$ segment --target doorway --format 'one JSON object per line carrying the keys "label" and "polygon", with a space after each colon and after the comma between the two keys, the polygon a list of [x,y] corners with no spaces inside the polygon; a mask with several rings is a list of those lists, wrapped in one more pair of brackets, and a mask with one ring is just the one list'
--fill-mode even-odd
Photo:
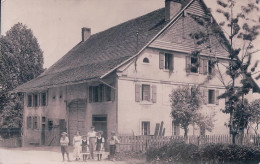
{"label": "doorway", "polygon": [[69,136],[70,141],[73,141],[73,136],[75,135],[76,131],[80,131],[80,135],[88,133],[87,132],[85,127],[86,111],[86,105],[84,101],[82,100],[76,100],[69,104],[69,120],[68,124]]}
{"label": "doorway", "polygon": [[107,131],[107,115],[93,115],[92,118],[92,124],[95,128],[96,131],[103,131],[103,136],[106,140],[108,136]]}
{"label": "doorway", "polygon": [[46,117],[42,117],[42,125],[41,138],[41,145],[45,145],[45,139],[46,125]]}

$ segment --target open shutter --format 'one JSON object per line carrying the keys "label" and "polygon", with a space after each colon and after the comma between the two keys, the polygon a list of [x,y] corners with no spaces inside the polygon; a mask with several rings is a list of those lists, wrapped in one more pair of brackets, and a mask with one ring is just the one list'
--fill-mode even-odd
{"label": "open shutter", "polygon": [[140,102],[140,97],[141,85],[139,84],[135,84],[135,100],[136,102]]}
{"label": "open shutter", "polygon": [[215,93],[216,93],[215,97],[216,101],[215,99],[216,105],[219,105],[219,99],[218,98],[219,94],[219,90],[216,90]]}
{"label": "open shutter", "polygon": [[115,99],[115,91],[117,91],[113,88],[111,88],[111,101],[114,101]]}
{"label": "open shutter", "polygon": [[37,116],[37,129],[40,129],[40,123],[41,125],[40,117],[41,116]]}
{"label": "open shutter", "polygon": [[204,104],[206,104],[204,105],[208,104],[208,89],[206,87],[203,91]]}
{"label": "open shutter", "polygon": [[189,73],[191,72],[191,60],[190,56],[186,56],[186,72]]}
{"label": "open shutter", "polygon": [[159,67],[160,69],[164,69],[164,60],[165,56],[163,52],[160,52],[159,55]]}
{"label": "open shutter", "polygon": [[89,102],[92,103],[93,101],[93,87],[91,85],[89,88]]}
{"label": "open shutter", "polygon": [[202,59],[199,59],[199,73],[202,74],[205,72],[203,70],[204,66],[203,68],[204,64],[204,63]]}
{"label": "open shutter", "polygon": [[156,85],[152,85],[152,102],[155,103],[156,103],[157,97],[157,86]]}
{"label": "open shutter", "polygon": [[208,64],[208,60],[203,60],[203,72],[206,76],[207,72]]}
{"label": "open shutter", "polygon": [[169,68],[172,72],[174,69],[174,55],[171,55],[170,63]]}

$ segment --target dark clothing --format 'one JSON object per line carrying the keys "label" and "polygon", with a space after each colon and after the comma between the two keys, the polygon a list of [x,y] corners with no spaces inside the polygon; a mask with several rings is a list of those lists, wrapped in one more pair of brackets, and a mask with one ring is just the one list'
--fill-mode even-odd
{"label": "dark clothing", "polygon": [[97,144],[96,147],[96,151],[101,151],[101,145],[103,142],[103,138],[101,136],[100,140],[98,137],[96,143]]}
{"label": "dark clothing", "polygon": [[110,145],[110,156],[114,156],[115,154],[116,149],[116,145]]}
{"label": "dark clothing", "polygon": [[68,150],[68,146],[61,146],[61,150],[62,154],[66,154],[64,153],[69,154]]}
{"label": "dark clothing", "polygon": [[82,153],[87,153],[88,151],[88,141],[87,140],[85,141],[82,140]]}

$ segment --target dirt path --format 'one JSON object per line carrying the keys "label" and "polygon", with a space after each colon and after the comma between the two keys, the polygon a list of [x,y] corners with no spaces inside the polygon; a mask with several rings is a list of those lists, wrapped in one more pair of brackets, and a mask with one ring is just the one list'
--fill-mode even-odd
{"label": "dirt path", "polygon": [[[58,147],[22,147],[24,148],[20,148],[10,149],[0,148],[0,164],[66,164],[78,164],[82,163],[95,164],[101,163],[110,164],[116,163],[117,164],[126,164],[126,162],[115,162],[109,161],[105,159],[101,161],[93,160],[89,160],[86,162],[80,161],[79,163],[78,161],[66,162],[68,161],[62,162],[62,156],[60,152],[60,148]],[[70,147],[70,158],[73,159],[72,147],[71,149]]]}

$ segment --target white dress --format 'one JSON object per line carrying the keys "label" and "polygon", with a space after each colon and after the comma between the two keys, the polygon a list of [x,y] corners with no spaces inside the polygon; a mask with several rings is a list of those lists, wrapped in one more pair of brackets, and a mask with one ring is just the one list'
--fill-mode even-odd
{"label": "white dress", "polygon": [[81,146],[82,140],[81,136],[74,136],[73,138],[74,152],[74,156],[75,158],[79,158],[80,156],[81,150]]}

